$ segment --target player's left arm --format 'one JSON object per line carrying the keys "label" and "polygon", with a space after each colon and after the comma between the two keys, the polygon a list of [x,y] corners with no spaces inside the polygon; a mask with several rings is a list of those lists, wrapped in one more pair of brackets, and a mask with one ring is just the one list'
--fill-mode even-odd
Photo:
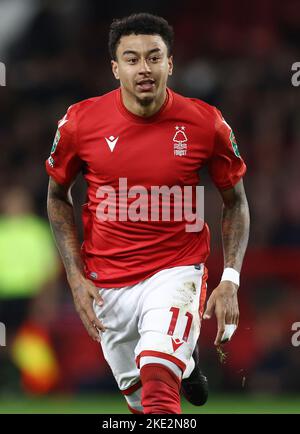
{"label": "player's left arm", "polygon": [[[224,261],[224,268],[231,268],[240,273],[244,256],[248,242],[250,221],[248,204],[242,179],[232,188],[220,191],[223,200],[222,223],[222,234]],[[209,298],[203,319],[210,319],[212,315],[215,312],[218,324],[218,329],[215,341],[215,345],[222,343],[222,337],[224,333],[226,324],[233,324],[238,326],[239,316],[238,300],[237,295],[238,289],[238,285],[229,280],[222,280],[218,286],[214,289]]]}

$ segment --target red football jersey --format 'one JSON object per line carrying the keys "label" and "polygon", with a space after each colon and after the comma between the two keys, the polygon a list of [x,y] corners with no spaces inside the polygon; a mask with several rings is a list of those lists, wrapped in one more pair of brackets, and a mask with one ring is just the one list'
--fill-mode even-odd
{"label": "red football jersey", "polygon": [[[46,162],[47,173],[59,184],[69,184],[81,170],[87,183],[87,202],[83,206],[84,241],[82,247],[82,256],[85,267],[86,277],[94,281],[99,287],[120,287],[136,284],[162,269],[183,265],[190,265],[205,262],[209,253],[209,231],[206,223],[199,232],[187,232],[185,217],[180,220],[174,218],[175,206],[175,196],[170,198],[171,218],[167,221],[161,217],[151,219],[150,204],[152,186],[174,186],[195,188],[199,183],[199,171],[204,165],[208,165],[210,175],[218,189],[228,189],[234,186],[247,170],[240,155],[231,129],[216,108],[197,99],[187,98],[168,89],[165,103],[155,115],[145,118],[133,114],[124,107],[120,88],[101,96],[88,99],[71,106],[59,124],[50,155]],[[146,208],[148,219],[135,217],[142,202]],[[135,200],[144,195],[146,200],[134,205]],[[132,204],[135,212],[128,218],[128,209]],[[160,212],[163,205],[163,199],[159,199]],[[195,196],[191,201],[195,209]]]}

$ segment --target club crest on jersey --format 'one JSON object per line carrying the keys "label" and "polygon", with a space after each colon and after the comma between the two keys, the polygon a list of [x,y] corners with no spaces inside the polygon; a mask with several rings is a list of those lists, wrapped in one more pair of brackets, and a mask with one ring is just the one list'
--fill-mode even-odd
{"label": "club crest on jersey", "polygon": [[187,143],[188,139],[185,132],[185,126],[177,126],[175,127],[176,131],[173,138],[174,152],[174,156],[185,156],[187,152],[187,148],[188,144]]}

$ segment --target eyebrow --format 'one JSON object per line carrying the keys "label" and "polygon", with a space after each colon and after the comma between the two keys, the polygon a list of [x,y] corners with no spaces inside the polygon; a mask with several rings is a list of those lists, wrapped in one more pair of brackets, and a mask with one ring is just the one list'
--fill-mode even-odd
{"label": "eyebrow", "polygon": [[[139,53],[133,50],[126,50],[122,53],[123,57],[125,55],[131,54],[138,55]],[[161,49],[159,48],[156,48],[149,50],[150,51],[146,54],[151,54],[157,52],[161,52]]]}

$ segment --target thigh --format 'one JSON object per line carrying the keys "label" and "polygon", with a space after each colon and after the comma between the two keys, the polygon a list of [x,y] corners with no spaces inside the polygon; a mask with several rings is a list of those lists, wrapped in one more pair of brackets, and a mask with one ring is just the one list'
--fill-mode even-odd
{"label": "thigh", "polygon": [[106,331],[101,334],[101,345],[104,357],[109,365],[115,378],[120,390],[125,391],[135,385],[139,380],[139,371],[135,362],[134,350],[139,339],[138,328],[137,303],[138,289],[136,285],[130,287],[106,289],[99,289],[100,295],[102,296],[104,303],[102,307],[97,306],[94,302],[94,309],[97,316],[106,327]]}
{"label": "thigh", "polygon": [[147,281],[147,289],[144,294],[138,327],[139,327],[140,339],[136,348],[135,353],[138,365],[141,357],[155,357],[167,360],[175,364],[184,372],[191,361],[192,353],[199,337],[201,320],[200,313],[204,303],[206,291],[206,267],[202,264],[198,266],[188,266],[176,267],[159,272]]}

